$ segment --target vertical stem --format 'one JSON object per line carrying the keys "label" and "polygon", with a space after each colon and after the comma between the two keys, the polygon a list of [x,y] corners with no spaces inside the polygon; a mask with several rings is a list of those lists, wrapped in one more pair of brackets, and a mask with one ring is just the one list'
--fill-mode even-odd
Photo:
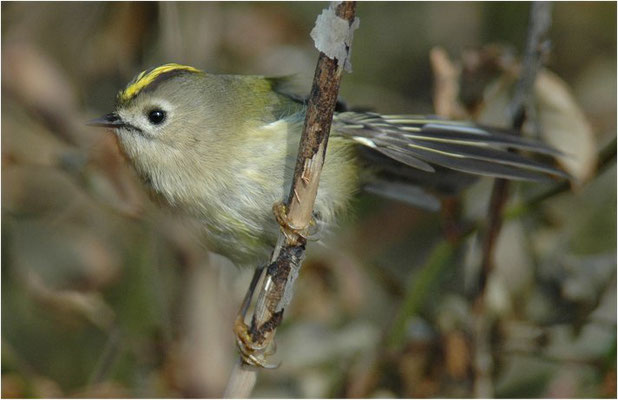
{"label": "vertical stem", "polygon": [[[254,343],[265,346],[273,340],[276,330],[282,319],[284,310],[291,300],[293,285],[303,260],[306,240],[300,233],[310,225],[333,116],[345,60],[332,59],[320,51],[305,117],[305,122],[300,142],[295,171],[284,217],[286,223],[280,236],[272,257],[274,261],[268,268],[259,293],[249,332]],[[241,358],[235,366],[227,386],[224,396],[237,398],[250,396],[256,381],[257,368],[246,365]],[[345,1],[336,5],[335,15],[347,21],[350,28],[355,20],[356,1]],[[347,55],[350,44],[346,42]]]}
{"label": "vertical stem", "polygon": [[[477,295],[474,307],[476,316],[475,327],[475,396],[481,398],[494,397],[492,379],[493,361],[491,347],[491,333],[493,326],[493,322],[486,312],[485,295],[487,284],[494,265],[495,246],[503,221],[502,215],[508,197],[509,183],[503,179],[496,179],[493,186],[488,213],[488,223],[482,238],[482,258],[481,269],[477,289]],[[511,126],[515,133],[521,134],[521,130],[526,118],[526,108],[529,103],[537,73],[542,64],[542,55],[547,48],[545,39],[551,25],[551,2],[535,2],[531,4],[530,19],[522,68],[510,107],[512,119]]]}

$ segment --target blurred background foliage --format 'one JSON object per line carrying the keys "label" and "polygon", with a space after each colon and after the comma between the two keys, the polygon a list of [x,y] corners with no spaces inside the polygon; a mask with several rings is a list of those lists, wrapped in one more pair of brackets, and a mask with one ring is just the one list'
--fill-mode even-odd
{"label": "blurred background foliage", "polygon": [[[136,73],[150,66],[172,61],[197,66],[210,72],[276,75],[295,73],[308,88],[318,56],[308,35],[324,3],[70,3],[2,2],[2,397],[220,397],[236,354],[231,325],[252,272],[235,268],[220,256],[209,254],[186,225],[153,206],[120,154],[112,134],[84,126],[84,121],[112,110],[116,93]],[[486,310],[495,323],[484,344],[474,334],[473,288],[480,261],[475,227],[485,219],[491,180],[480,180],[461,195],[444,198],[443,213],[431,213],[363,194],[326,246],[313,246],[297,284],[296,296],[277,335],[281,368],[260,373],[256,397],[471,397],[477,390],[481,360],[488,361],[490,392],[501,397],[616,397],[616,3],[554,3],[551,52],[535,88],[536,112],[528,130],[541,127],[543,139],[565,150],[572,157],[562,165],[581,180],[569,187],[515,184],[486,294]],[[432,101],[436,100],[430,50],[439,45],[443,65],[455,67],[461,116],[506,125],[508,97],[525,41],[529,12],[528,3],[361,3],[357,6],[362,25],[355,35],[352,56],[354,73],[345,75],[340,95],[349,105],[389,113],[435,113]]]}

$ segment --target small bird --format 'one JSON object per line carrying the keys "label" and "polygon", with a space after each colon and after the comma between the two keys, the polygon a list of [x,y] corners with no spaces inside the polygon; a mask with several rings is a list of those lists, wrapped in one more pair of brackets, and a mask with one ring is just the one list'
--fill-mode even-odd
{"label": "small bird", "polygon": [[[281,202],[290,190],[306,108],[304,100],[285,91],[285,79],[259,76],[222,75],[207,73],[190,66],[175,64],[166,64],[141,72],[117,95],[116,111],[91,121],[91,125],[114,129],[122,149],[143,182],[155,196],[175,210],[199,220],[209,249],[227,257],[238,265],[257,265],[267,262],[280,228],[271,212],[273,204]],[[324,224],[332,223],[346,208],[354,194],[361,188],[390,197],[416,202],[423,201],[411,184],[432,182],[428,178],[445,169],[471,174],[520,180],[541,181],[569,177],[566,173],[546,162],[541,162],[510,151],[518,149],[553,157],[561,155],[558,151],[541,143],[511,135],[505,130],[490,128],[470,123],[410,115],[382,115],[366,112],[342,111],[335,113],[314,209],[315,220]]]}

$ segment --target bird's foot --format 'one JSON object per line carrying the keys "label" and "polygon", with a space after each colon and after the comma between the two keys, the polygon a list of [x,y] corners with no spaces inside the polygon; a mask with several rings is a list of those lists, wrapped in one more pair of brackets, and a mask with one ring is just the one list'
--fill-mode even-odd
{"label": "bird's foot", "polygon": [[267,369],[274,369],[279,367],[280,363],[274,364],[268,362],[267,358],[276,352],[276,345],[274,339],[268,339],[263,342],[265,343],[255,343],[249,331],[249,327],[245,323],[241,315],[239,315],[236,320],[234,326],[234,330],[236,337],[237,346],[241,354],[241,358],[245,364],[257,367],[261,367]]}
{"label": "bird's foot", "polygon": [[294,235],[301,237],[307,240],[319,240],[318,236],[320,232],[320,227],[315,212],[307,227],[298,227],[293,225],[290,221],[287,214],[287,206],[282,202],[276,202],[273,206],[273,212],[277,221],[286,237],[288,240],[295,241]]}

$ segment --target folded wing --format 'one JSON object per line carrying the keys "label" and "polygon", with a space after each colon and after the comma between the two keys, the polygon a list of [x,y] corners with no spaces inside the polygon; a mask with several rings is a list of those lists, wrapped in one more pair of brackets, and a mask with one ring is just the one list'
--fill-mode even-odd
{"label": "folded wing", "polygon": [[403,115],[389,115],[385,116],[371,113],[344,112],[336,115],[333,124],[334,134],[350,137],[360,144],[408,166],[432,173],[436,165],[472,174],[520,180],[545,181],[555,178],[569,178],[568,174],[547,162],[538,161],[508,150],[517,149],[553,157],[560,156],[560,152],[544,144],[509,134],[505,130],[490,128],[466,122],[457,122],[432,118]]}

